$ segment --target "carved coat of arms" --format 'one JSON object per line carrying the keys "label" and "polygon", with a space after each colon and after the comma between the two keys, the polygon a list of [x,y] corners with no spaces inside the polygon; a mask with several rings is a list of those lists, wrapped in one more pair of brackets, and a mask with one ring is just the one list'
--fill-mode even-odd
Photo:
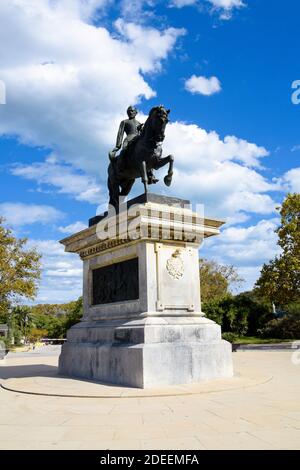
{"label": "carved coat of arms", "polygon": [[184,264],[182,259],[180,255],[180,250],[176,250],[168,260],[167,259],[166,267],[168,274],[174,279],[179,279],[183,276],[184,272]]}

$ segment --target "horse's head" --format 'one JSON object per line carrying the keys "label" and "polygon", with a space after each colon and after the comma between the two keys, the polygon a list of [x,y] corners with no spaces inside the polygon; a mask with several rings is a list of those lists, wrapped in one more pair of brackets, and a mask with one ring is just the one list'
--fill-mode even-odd
{"label": "horse's head", "polygon": [[165,108],[165,107],[161,105],[152,108],[149,114],[147,125],[152,128],[151,129],[153,135],[153,139],[156,142],[163,142],[165,135],[165,130],[166,126],[169,121],[168,117],[170,110]]}

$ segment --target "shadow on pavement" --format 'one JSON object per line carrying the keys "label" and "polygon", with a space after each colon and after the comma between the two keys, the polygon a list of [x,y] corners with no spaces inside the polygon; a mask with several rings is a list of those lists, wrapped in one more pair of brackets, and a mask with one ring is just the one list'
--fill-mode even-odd
{"label": "shadow on pavement", "polygon": [[3,379],[17,378],[32,377],[52,377],[58,375],[58,367],[44,364],[25,365],[13,366],[8,366],[2,367],[0,363],[0,378]]}

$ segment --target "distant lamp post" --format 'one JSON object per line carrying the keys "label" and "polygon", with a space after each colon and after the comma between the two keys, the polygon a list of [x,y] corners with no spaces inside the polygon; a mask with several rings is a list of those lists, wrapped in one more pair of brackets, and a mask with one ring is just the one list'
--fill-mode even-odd
{"label": "distant lamp post", "polygon": [[13,327],[13,312],[11,307],[9,307],[8,314],[8,334],[10,345],[14,344]]}
{"label": "distant lamp post", "polygon": [[29,318],[29,317],[27,313],[25,313],[23,323],[24,321],[24,344],[25,346],[27,342],[26,329]]}

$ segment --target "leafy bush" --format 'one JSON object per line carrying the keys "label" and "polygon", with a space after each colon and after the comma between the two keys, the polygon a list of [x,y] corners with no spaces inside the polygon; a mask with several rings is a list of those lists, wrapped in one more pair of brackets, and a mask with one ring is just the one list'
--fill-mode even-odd
{"label": "leafy bush", "polygon": [[0,339],[0,349],[4,348],[9,349],[10,345],[11,347],[11,342],[9,337],[7,337],[1,336]]}
{"label": "leafy bush", "polygon": [[210,300],[212,301],[203,302],[202,307],[202,309],[205,313],[208,318],[217,323],[221,326],[223,322],[223,318],[225,313],[223,308],[222,307],[222,302],[219,300]]}
{"label": "leafy bush", "polygon": [[226,334],[226,332],[222,334],[222,338],[227,341],[231,343],[233,343],[237,342],[237,341],[239,337],[234,333],[227,332]]}
{"label": "leafy bush", "polygon": [[263,328],[266,324],[274,318],[272,311],[272,309],[270,305],[254,297],[252,293],[241,293],[235,297],[235,304],[237,309],[244,312],[244,316],[247,318],[247,336],[256,336],[259,329]]}
{"label": "leafy bush", "polygon": [[203,303],[203,310],[210,319],[221,325],[223,333],[232,333],[239,336],[247,335],[254,336],[257,334],[258,329],[262,328],[266,323],[274,318],[270,306],[264,304],[251,297],[251,293],[244,293],[236,296],[228,295],[225,298],[217,300],[213,300],[209,302]]}
{"label": "leafy bush", "polygon": [[300,302],[295,302],[286,306],[285,309],[289,315],[292,315],[296,317],[297,316],[299,320],[300,318]]}
{"label": "leafy bush", "polygon": [[267,323],[265,327],[259,330],[259,334],[264,338],[290,339],[300,339],[300,318],[298,317],[289,315],[285,317],[278,319],[273,320]]}

